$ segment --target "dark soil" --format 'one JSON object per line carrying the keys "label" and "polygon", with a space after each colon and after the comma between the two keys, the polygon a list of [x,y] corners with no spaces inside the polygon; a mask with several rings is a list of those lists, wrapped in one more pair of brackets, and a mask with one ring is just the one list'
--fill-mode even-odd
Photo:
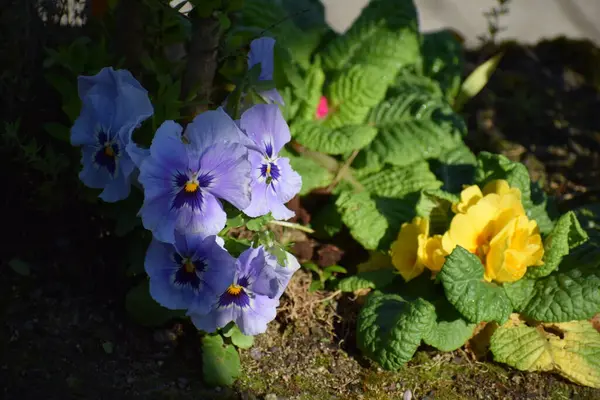
{"label": "dark soil", "polygon": [[[3,152],[3,158],[12,162],[1,169],[4,190],[4,245],[1,250],[0,295],[0,397],[7,399],[226,399],[230,398],[365,399],[399,399],[409,390],[416,399],[600,399],[600,391],[579,387],[551,374],[523,373],[484,361],[477,361],[467,352],[440,353],[424,347],[403,370],[395,373],[383,371],[362,358],[354,346],[354,318],[363,298],[318,291],[309,294],[310,276],[301,270],[290,285],[277,320],[272,323],[267,334],[258,336],[255,347],[241,352],[245,373],[233,389],[203,387],[197,334],[177,321],[159,329],[142,329],[131,321],[124,311],[124,296],[135,280],[125,277],[127,241],[113,236],[114,224],[97,216],[84,202],[66,196],[60,207],[45,211],[37,206],[41,199],[35,194],[41,178],[26,165]],[[469,142],[473,149],[499,151],[525,163],[550,193],[559,195],[563,207],[598,199],[600,162],[600,88],[597,75],[591,75],[586,61],[577,66],[574,58],[563,52],[570,47],[560,41],[527,48],[512,44],[488,87],[465,110],[471,130]],[[323,266],[356,258],[356,246],[312,241],[297,251]],[[31,267],[29,276],[18,275],[7,264],[17,256]],[[469,60],[478,63],[490,55],[485,52],[469,53]],[[599,50],[588,46],[581,59]]]}

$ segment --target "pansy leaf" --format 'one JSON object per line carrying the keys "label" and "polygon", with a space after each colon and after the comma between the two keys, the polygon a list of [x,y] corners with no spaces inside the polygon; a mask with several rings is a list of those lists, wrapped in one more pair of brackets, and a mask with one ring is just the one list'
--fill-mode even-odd
{"label": "pansy leaf", "polygon": [[357,343],[359,348],[370,358],[376,361],[385,369],[394,370],[398,369],[412,358],[426,332],[431,329],[435,321],[435,309],[430,303],[420,298],[410,302],[395,294],[384,294],[380,292],[374,292],[369,297],[366,303],[359,313],[357,324]]}
{"label": "pansy leaf", "polygon": [[229,337],[234,345],[239,348],[245,349],[249,349],[253,345],[254,341],[254,337],[252,336],[245,335],[238,329],[237,325],[233,325],[227,332],[227,337]]}
{"label": "pansy leaf", "polygon": [[512,320],[496,330],[490,340],[490,349],[496,361],[504,363],[523,371],[550,371],[555,372],[576,383],[583,385],[600,388],[600,333],[596,331],[589,321],[575,321],[563,323],[548,324],[544,323],[534,327],[527,326],[522,321]]}
{"label": "pansy leaf", "polygon": [[150,296],[149,287],[149,281],[145,280],[138,285],[133,287],[128,293],[125,300],[125,306],[127,311],[134,321],[142,326],[151,327],[159,326],[174,318],[180,318],[185,316],[185,311],[181,310],[170,310],[161,306]]}
{"label": "pansy leaf", "polygon": [[336,129],[331,129],[320,123],[315,121],[303,121],[292,125],[291,129],[295,140],[307,148],[329,154],[343,154],[354,150],[358,150],[368,145],[377,133],[376,129],[372,127],[364,125],[348,125],[340,127]]}
{"label": "pansy leaf", "polygon": [[503,324],[508,318],[512,310],[511,304],[503,289],[495,284],[484,281],[484,268],[478,257],[458,245],[448,257],[439,275],[447,298],[452,305],[469,321],[474,323],[495,321]]}
{"label": "pansy leaf", "polygon": [[241,373],[241,365],[239,356],[234,346],[230,345],[225,345],[221,336],[218,334],[214,335],[207,335],[202,338],[202,363],[203,375],[205,383],[210,386],[231,386],[235,380]]}
{"label": "pansy leaf", "polygon": [[553,271],[557,268],[564,256],[568,254],[571,249],[577,247],[587,240],[587,234],[581,227],[574,212],[568,212],[562,216],[557,222],[552,231],[544,240],[544,250],[543,265],[538,267],[532,267],[528,268],[525,278],[533,279],[549,275]]}
{"label": "pansy leaf", "polygon": [[368,124],[378,129],[377,137],[362,151],[375,153],[380,161],[399,166],[406,166],[421,160],[440,157],[446,152],[456,147],[462,142],[462,138],[466,133],[466,126],[462,118],[454,112],[445,100],[415,86],[414,90],[408,90],[377,105],[371,112],[367,120]]}
{"label": "pansy leaf", "polygon": [[381,269],[379,270],[363,272],[340,280],[336,285],[337,289],[343,292],[352,292],[363,289],[381,289],[393,283],[393,282],[398,276],[397,272],[392,269]]}

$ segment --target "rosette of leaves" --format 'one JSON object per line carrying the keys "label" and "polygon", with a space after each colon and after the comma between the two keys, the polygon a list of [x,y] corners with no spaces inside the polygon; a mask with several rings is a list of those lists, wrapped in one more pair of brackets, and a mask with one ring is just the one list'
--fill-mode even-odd
{"label": "rosette of leaves", "polygon": [[[585,209],[558,216],[553,211],[552,202],[531,181],[525,167],[502,156],[485,153],[480,154],[468,180],[464,182],[481,186],[492,180],[503,179],[521,190],[523,205],[528,216],[538,223],[543,239],[544,249],[543,266],[530,268],[521,281],[500,284],[484,281],[484,267],[478,257],[458,246],[450,255],[434,281],[427,272],[406,284],[390,264],[374,271],[363,272],[339,281],[338,290],[353,291],[366,288],[374,289],[359,315],[357,327],[358,345],[367,356],[389,369],[396,369],[409,360],[422,342],[445,352],[462,346],[471,336],[477,324],[491,322],[506,324],[513,313],[530,325],[503,325],[492,337],[492,352],[498,360],[520,369],[555,371],[578,383],[598,387],[600,380],[600,365],[595,361],[599,352],[597,333],[587,321],[600,311],[600,243],[596,240],[587,241],[588,235],[579,222],[577,215],[584,217],[585,226],[596,231],[596,224],[587,220],[593,217],[593,211]],[[345,206],[354,213],[357,223],[354,236],[372,249],[395,238],[384,234],[389,228],[411,220],[414,215],[428,218],[436,234],[447,230],[451,217],[451,204],[457,201],[458,190],[443,190],[448,182],[440,172],[437,176],[426,168],[432,164],[423,163],[421,169],[405,169],[407,174],[389,180],[387,196],[405,185],[413,198],[412,209],[405,197],[397,202],[405,207],[395,209],[396,213],[384,214],[373,200],[369,208],[351,200],[359,197],[350,194],[339,196]],[[516,340],[545,359],[534,360],[529,352],[520,350],[521,358],[514,352]],[[373,190],[368,179],[363,179],[364,187],[372,193],[359,193],[366,199],[384,190],[382,186]],[[437,170],[452,171],[447,164],[440,163]],[[411,176],[426,176],[430,179],[411,180]],[[410,182],[430,185],[410,188]],[[590,345],[582,347],[574,345],[579,340]],[[546,339],[550,340],[551,346],[541,346]],[[369,235],[369,230],[381,233],[377,236]],[[549,327],[549,333],[541,330],[540,326]],[[560,329],[553,334],[552,327]],[[533,341],[535,334],[542,335]]]}

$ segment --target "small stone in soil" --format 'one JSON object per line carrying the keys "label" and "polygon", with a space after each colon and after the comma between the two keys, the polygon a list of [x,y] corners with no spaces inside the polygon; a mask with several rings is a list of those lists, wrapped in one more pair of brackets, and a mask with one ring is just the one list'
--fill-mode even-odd
{"label": "small stone in soil", "polygon": [[252,348],[250,351],[250,355],[252,359],[257,360],[259,360],[261,357],[262,359],[262,353],[260,349],[256,348]]}

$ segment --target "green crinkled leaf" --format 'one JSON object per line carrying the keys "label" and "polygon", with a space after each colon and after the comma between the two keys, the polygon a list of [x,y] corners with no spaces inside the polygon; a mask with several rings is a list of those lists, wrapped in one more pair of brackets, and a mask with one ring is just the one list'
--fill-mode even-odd
{"label": "green crinkled leaf", "polygon": [[515,310],[527,317],[540,321],[551,322],[565,322],[575,320],[589,319],[599,312],[600,308],[600,261],[599,254],[595,253],[596,259],[594,264],[580,268],[576,267],[564,272],[560,272],[569,259],[565,257],[558,270],[547,276],[536,280],[523,279],[511,285],[505,285],[505,291],[510,298]]}
{"label": "green crinkled leaf", "polygon": [[395,270],[387,268],[373,271],[370,271],[359,273],[353,276],[347,277],[339,281],[336,286],[338,290],[345,292],[352,292],[363,289],[381,289],[393,283],[393,282],[398,276]]}
{"label": "green crinkled leaf", "polygon": [[311,219],[311,226],[315,231],[315,236],[329,238],[337,234],[342,228],[343,223],[342,222],[341,216],[334,202],[330,201],[322,207],[315,213]]}
{"label": "green crinkled leaf", "polygon": [[262,230],[262,229],[266,223],[273,220],[271,213],[255,218],[250,219],[246,222],[246,226],[249,230],[254,231],[258,231]]}
{"label": "green crinkled leaf", "polygon": [[474,323],[496,321],[502,324],[507,320],[512,310],[511,304],[502,287],[484,281],[484,268],[479,258],[458,245],[448,257],[439,275],[442,282],[447,299],[467,320]]}
{"label": "green crinkled leaf", "polygon": [[589,321],[576,321],[554,324],[541,324],[535,327],[526,326],[522,321],[511,321],[495,331],[490,341],[490,349],[494,356],[495,361],[502,362],[523,371],[553,371],[579,384],[600,388],[600,335]]}
{"label": "green crinkled leaf", "polygon": [[352,65],[347,69],[338,73],[327,87],[326,91],[326,95],[330,112],[323,123],[332,128],[337,128],[341,126],[352,124],[359,124],[363,123],[372,107],[378,104],[384,99],[386,91],[392,80],[391,76],[382,75],[382,70],[378,67],[370,65]]}
{"label": "green crinkled leaf", "polygon": [[475,171],[475,166],[477,162],[475,156],[465,144],[461,143],[456,147],[443,153],[435,160],[431,160],[431,169],[443,183],[442,189],[452,193],[460,193],[464,185],[468,184],[472,184]]}
{"label": "green crinkled leaf", "polygon": [[203,376],[206,384],[212,386],[231,386],[234,382],[236,378],[240,376],[241,372],[241,365],[239,356],[234,346],[230,345],[225,345],[221,336],[217,334],[204,336],[202,340],[202,356]]}
{"label": "green crinkled leaf", "polygon": [[457,95],[460,89],[463,67],[463,51],[462,46],[451,31],[446,29],[442,30],[423,34],[423,44],[422,48],[423,58],[423,73],[438,82],[448,101],[452,102]]}
{"label": "green crinkled leaf", "polygon": [[574,211],[577,216],[578,220],[581,224],[582,228],[585,229],[589,236],[589,240],[592,244],[596,245],[600,244],[600,203],[595,204],[589,204],[579,208]]}
{"label": "green crinkled leaf", "polygon": [[422,337],[433,326],[435,319],[435,309],[430,303],[420,298],[412,302],[408,302],[398,295],[375,292],[369,296],[366,303],[359,313],[357,324],[357,343],[359,348],[370,358],[376,361],[385,369],[394,370],[399,368],[411,359],[421,342]]}
{"label": "green crinkled leaf", "polygon": [[330,184],[334,177],[333,173],[321,166],[313,160],[309,158],[295,155],[284,149],[279,153],[280,156],[289,158],[291,167],[302,176],[302,187],[298,195],[305,195],[315,188],[324,187]]}
{"label": "green crinkled leaf", "polygon": [[481,152],[478,157],[478,165],[475,172],[475,182],[482,188],[487,182],[498,179],[503,179],[507,181],[511,187],[517,187],[521,192],[523,205],[529,218],[536,220],[542,234],[548,233],[552,229],[553,224],[546,210],[546,198],[544,194],[538,191],[532,193],[532,186],[527,169],[523,164],[511,161],[503,155],[486,152]]}
{"label": "green crinkled leaf", "polygon": [[442,351],[453,351],[463,346],[471,337],[474,331],[476,324],[465,321],[460,314],[447,300],[444,299],[441,301],[434,302],[436,314],[436,320],[433,329],[425,333],[423,340],[425,343]]}
{"label": "green crinkled leaf", "polygon": [[430,235],[435,234],[443,234],[447,230],[454,215],[452,211],[452,204],[458,201],[458,196],[438,189],[439,190],[425,190],[421,192],[420,198],[416,206],[416,215],[429,219],[430,223]]}
{"label": "green crinkled leaf", "polygon": [[429,169],[427,162],[418,162],[405,168],[391,167],[365,178],[360,181],[368,192],[376,196],[389,197],[401,197],[407,194],[421,190],[434,189],[438,189],[441,185],[434,174]]}
{"label": "green crinkled leaf", "polygon": [[364,151],[375,153],[380,161],[399,166],[405,166],[421,160],[440,157],[443,153],[456,147],[463,142],[461,138],[466,134],[466,125],[460,116],[454,113],[450,106],[442,99],[434,96],[415,87],[415,90],[408,90],[397,96],[381,103],[372,110],[368,118],[368,124],[378,128],[378,134],[372,142]]}
{"label": "green crinkled leaf", "polygon": [[347,152],[360,149],[368,145],[373,139],[377,133],[376,129],[372,127],[364,125],[348,125],[335,129],[331,129],[320,123],[315,121],[304,121],[291,125],[292,134],[297,141],[304,146],[309,149],[329,154],[343,154]]}
{"label": "green crinkled leaf", "polygon": [[388,90],[386,97],[391,98],[401,95],[403,95],[408,91],[417,91],[421,93],[426,93],[435,98],[442,99],[444,98],[444,94],[440,88],[439,83],[428,77],[418,73],[412,68],[405,68],[400,70],[394,81]]}
{"label": "green crinkled leaf", "polygon": [[125,308],[134,321],[139,324],[146,327],[155,327],[163,324],[174,318],[179,318],[185,316],[185,310],[170,310],[161,306],[150,296],[148,279],[144,281],[130,290],[127,295],[125,301]]}
{"label": "green crinkled leaf", "polygon": [[336,202],[338,210],[342,216],[342,220],[349,229],[354,238],[367,249],[387,251],[391,243],[395,238],[402,223],[412,219],[415,214],[415,206],[418,199],[418,194],[410,194],[402,198],[371,197],[367,192],[355,193],[343,192]]}
{"label": "green crinkled leaf", "polygon": [[301,103],[298,113],[298,118],[302,120],[315,120],[318,105],[323,92],[323,86],[325,79],[325,75],[321,67],[320,58],[317,57],[307,70],[305,79],[304,79],[307,91],[307,97]]}
{"label": "green crinkled leaf", "polygon": [[544,250],[543,265],[538,267],[532,267],[528,268],[525,278],[533,279],[546,276],[556,269],[564,257],[568,254],[571,249],[580,245],[588,239],[587,234],[581,227],[574,212],[568,212],[562,216],[555,225],[553,231],[544,239]]}
{"label": "green crinkled leaf", "polygon": [[420,64],[420,40],[417,11],[412,0],[372,0],[362,11],[360,15],[345,34],[331,41],[323,51],[324,66],[329,70],[339,70],[360,63],[367,63],[380,66],[385,69],[384,73],[390,73],[394,76],[399,69],[408,65]]}

